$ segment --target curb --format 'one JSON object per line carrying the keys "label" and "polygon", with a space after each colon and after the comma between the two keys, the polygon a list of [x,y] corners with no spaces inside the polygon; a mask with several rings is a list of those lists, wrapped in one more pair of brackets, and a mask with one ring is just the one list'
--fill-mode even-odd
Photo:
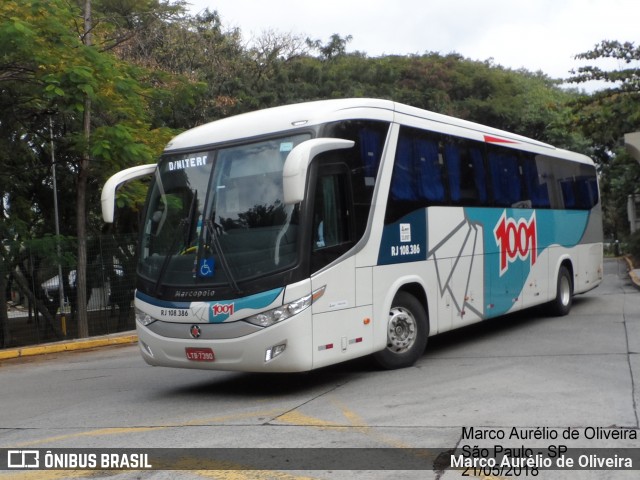
{"label": "curb", "polygon": [[29,346],[4,350],[0,350],[0,361],[10,359],[47,354],[83,350],[104,346],[128,344],[137,342],[138,338],[136,334],[129,333],[125,332],[124,334],[120,334],[84,339],[52,343],[35,346]]}
{"label": "curb", "polygon": [[628,268],[629,275],[632,282],[636,288],[640,289],[640,271],[639,269],[635,269],[630,257],[626,256],[623,257],[627,264]]}

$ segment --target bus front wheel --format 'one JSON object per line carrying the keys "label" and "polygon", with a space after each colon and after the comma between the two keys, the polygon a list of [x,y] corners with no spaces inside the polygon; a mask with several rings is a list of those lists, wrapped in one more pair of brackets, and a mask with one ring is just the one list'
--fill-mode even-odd
{"label": "bus front wheel", "polygon": [[429,328],[428,317],[424,307],[414,296],[402,291],[397,293],[390,308],[387,329],[387,345],[385,349],[374,354],[374,360],[384,369],[396,369],[411,366],[417,361],[424,352],[427,342]]}

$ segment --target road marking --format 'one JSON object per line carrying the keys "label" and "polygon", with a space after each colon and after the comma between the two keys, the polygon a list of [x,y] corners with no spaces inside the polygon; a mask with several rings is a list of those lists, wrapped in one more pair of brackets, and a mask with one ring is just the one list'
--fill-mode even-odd
{"label": "road marking", "polygon": [[181,424],[171,425],[163,428],[167,428],[185,426],[190,426],[203,425],[207,423],[220,423],[229,421],[263,417],[270,418],[281,414],[282,409],[274,409],[259,411],[252,411],[215,417],[209,418],[200,418],[196,420],[192,420]]}
{"label": "road marking", "polygon": [[144,432],[189,426],[195,426],[204,425],[208,423],[218,423],[235,420],[258,417],[272,417],[280,413],[282,409],[273,409],[261,411],[245,412],[236,414],[232,414],[224,416],[193,420],[184,423],[159,426],[139,427],[112,427],[73,433],[26,441],[18,444],[13,444],[4,448],[15,448],[26,447],[76,438],[134,433]]}
{"label": "road marking", "polygon": [[200,471],[190,472],[206,478],[211,478],[223,480],[316,480],[316,477],[300,476],[283,472],[267,470],[243,471],[235,471],[223,470],[221,471]]}
{"label": "road marking", "polygon": [[[331,396],[329,400],[332,404],[338,408],[350,425],[343,425],[307,415],[295,410],[288,412],[277,418],[277,420],[294,425],[306,426],[324,429],[331,429],[350,428],[355,427],[355,430],[360,432],[364,435],[369,436],[380,442],[393,448],[417,448],[407,444],[402,441],[379,432],[374,428],[367,424],[361,416],[335,397]],[[506,480],[502,477],[479,475],[471,478],[477,478],[483,480]],[[432,455],[427,455],[426,459],[434,461],[437,459]],[[462,471],[465,469],[448,469]]]}
{"label": "road marking", "polygon": [[[253,411],[188,421],[184,423],[149,427],[113,427],[73,433],[34,440],[11,446],[11,448],[26,447],[76,438],[105,436],[143,432],[188,426],[200,426],[212,423],[221,423],[236,420],[264,417],[293,426],[310,427],[325,430],[337,430],[349,428],[368,436],[385,445],[395,448],[414,448],[398,439],[381,433],[376,428],[372,427],[355,411],[333,396],[329,396],[329,400],[341,413],[347,424],[337,423],[308,415],[296,410],[292,410],[278,416],[282,409],[276,409]],[[314,477],[300,476],[278,471],[250,470],[242,470],[242,465],[213,464],[217,469],[192,471],[188,469],[188,459],[185,458],[173,467],[181,468],[181,462],[185,462],[185,472],[201,477],[228,480],[314,480]],[[44,471],[17,473],[6,475],[0,474],[0,480],[55,480],[67,478],[90,478],[100,475],[105,472],[97,471]],[[475,477],[484,480],[502,480],[501,477],[486,476]],[[224,470],[225,467],[233,470]]]}
{"label": "road marking", "polygon": [[137,432],[143,432],[168,428],[166,427],[129,427],[125,428],[121,427],[115,427],[113,428],[107,428],[61,435],[35,440],[15,444],[4,448],[15,448],[26,447],[68,439],[85,437],[114,435],[119,434]]}
{"label": "road marking", "polygon": [[90,478],[102,475],[105,472],[97,471],[82,471],[76,470],[60,471],[62,470],[48,471],[39,470],[37,471],[32,471],[17,473],[0,473],[0,479],[5,480],[56,480],[74,478]]}
{"label": "road marking", "polygon": [[335,429],[344,428],[344,426],[336,423],[323,420],[322,419],[306,415],[296,410],[292,410],[276,418],[276,420],[290,425],[301,426],[314,427],[322,429]]}

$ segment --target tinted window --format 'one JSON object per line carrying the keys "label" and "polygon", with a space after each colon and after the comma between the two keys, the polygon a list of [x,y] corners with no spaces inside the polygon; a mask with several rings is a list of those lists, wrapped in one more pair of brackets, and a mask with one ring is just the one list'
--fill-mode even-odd
{"label": "tinted window", "polygon": [[581,164],[579,167],[579,176],[576,177],[577,201],[578,207],[584,209],[590,209],[598,203],[599,199],[597,180],[595,168],[591,166]]}
{"label": "tinted window", "polygon": [[523,186],[522,177],[522,172],[517,151],[505,148],[492,147],[488,149],[488,167],[490,175],[494,205],[502,207],[521,207],[527,200]]}
{"label": "tinted window", "polygon": [[414,210],[434,205],[480,206],[510,208],[590,209],[599,201],[595,167],[497,145],[488,145],[482,142],[406,127],[402,127],[399,135],[385,221],[391,224]]}
{"label": "tinted window", "polygon": [[447,195],[445,187],[444,168],[444,157],[441,151],[441,139],[438,135],[416,129],[403,127],[400,132],[395,158],[386,216],[386,223],[395,221],[413,210],[436,204],[442,205],[447,203]]}
{"label": "tinted window", "polygon": [[596,205],[599,201],[596,171],[594,166],[572,162],[567,162],[553,157],[537,156],[536,161],[538,168],[538,177],[544,184],[548,192],[551,208],[560,209],[589,209]]}
{"label": "tinted window", "polygon": [[321,135],[328,137],[340,138],[355,141],[354,149],[338,150],[331,153],[333,161],[346,164],[350,172],[351,189],[353,198],[353,210],[356,240],[362,237],[366,229],[381,158],[388,131],[389,124],[385,122],[358,120],[349,120],[326,125]]}
{"label": "tinted window", "polygon": [[486,179],[483,154],[483,145],[478,142],[452,137],[447,137],[444,144],[444,160],[448,181],[451,205],[480,205],[487,203],[487,196]]}
{"label": "tinted window", "polygon": [[548,208],[551,206],[549,189],[549,178],[546,172],[544,164],[539,158],[532,154],[526,154],[522,163],[523,177],[531,204],[532,208]]}

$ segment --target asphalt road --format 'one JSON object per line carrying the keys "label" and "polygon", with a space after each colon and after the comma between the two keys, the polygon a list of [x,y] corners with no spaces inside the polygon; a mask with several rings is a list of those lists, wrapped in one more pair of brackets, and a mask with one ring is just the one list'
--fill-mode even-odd
{"label": "asphalt road", "polygon": [[[216,465],[204,464],[201,470],[167,471],[93,471],[65,470],[0,472],[0,479],[119,478],[218,478],[222,479],[363,478],[513,478],[638,478],[640,458],[634,458],[633,471],[607,469],[518,471],[454,468],[410,472],[412,462],[388,457],[390,448],[416,448],[407,455],[425,456],[431,464],[442,448],[531,448],[534,456],[556,445],[590,448],[596,457],[624,457],[631,447],[640,453],[639,427],[640,379],[640,292],[631,285],[622,263],[609,259],[605,264],[605,281],[596,290],[576,298],[570,316],[548,319],[542,310],[532,310],[431,338],[425,354],[414,367],[395,371],[378,371],[365,359],[304,374],[265,375],[179,370],[149,367],[142,361],[135,344],[4,361],[0,365],[0,449],[55,449],[59,448],[136,449],[175,447],[188,450],[207,448],[243,448],[233,471],[215,470]],[[288,470],[287,462],[277,461],[275,470],[242,470],[262,448],[302,448],[305,455],[321,447],[331,458],[321,470]],[[368,448],[378,456],[382,466],[373,461],[369,471],[347,472],[339,469],[351,462],[360,467],[373,459],[346,448]],[[181,451],[184,469],[192,468],[189,455]]]}

